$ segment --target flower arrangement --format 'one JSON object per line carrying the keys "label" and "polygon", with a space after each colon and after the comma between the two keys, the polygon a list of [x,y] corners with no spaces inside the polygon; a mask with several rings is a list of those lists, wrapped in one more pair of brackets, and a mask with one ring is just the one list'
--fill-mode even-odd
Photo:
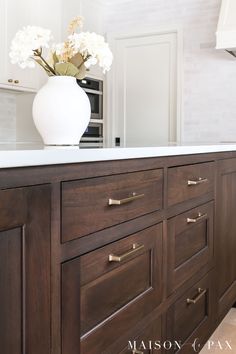
{"label": "flower arrangement", "polygon": [[[109,71],[113,60],[113,56],[111,51],[103,36],[97,34],[93,32],[75,32],[78,28],[82,29],[83,25],[83,18],[78,15],[69,25],[67,38],[63,43],[48,45],[53,38],[50,30],[35,26],[28,26],[17,32],[12,42],[9,55],[13,64],[17,64],[22,68],[34,68],[36,63],[40,65],[49,76],[71,76],[82,80],[91,66],[98,64],[103,70],[103,72]],[[47,50],[48,54],[46,60],[43,54],[43,50]]]}

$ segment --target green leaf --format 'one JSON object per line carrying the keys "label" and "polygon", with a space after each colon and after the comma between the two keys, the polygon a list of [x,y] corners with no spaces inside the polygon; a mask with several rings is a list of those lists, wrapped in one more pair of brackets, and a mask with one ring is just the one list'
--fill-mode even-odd
{"label": "green leaf", "polygon": [[81,63],[82,65],[84,61],[82,55],[79,53],[77,53],[77,54],[73,56],[70,60],[71,63],[78,68],[80,65],[81,67]]}
{"label": "green leaf", "polygon": [[64,76],[69,76],[76,77],[79,73],[79,72],[78,68],[71,63],[57,63],[55,66],[56,73],[59,75]]}
{"label": "green leaf", "polygon": [[85,65],[82,65],[79,70],[78,75],[77,73],[76,78],[81,80],[85,78],[87,73],[87,69],[86,69]]}
{"label": "green leaf", "polygon": [[55,51],[52,56],[53,57],[54,67],[55,69],[55,65],[59,62],[59,60],[57,56]]}

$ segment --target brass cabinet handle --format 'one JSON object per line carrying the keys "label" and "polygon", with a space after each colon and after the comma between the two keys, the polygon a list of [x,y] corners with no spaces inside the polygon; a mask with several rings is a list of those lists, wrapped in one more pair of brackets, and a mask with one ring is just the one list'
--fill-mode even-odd
{"label": "brass cabinet handle", "polygon": [[203,178],[199,177],[198,179],[194,180],[188,180],[188,186],[192,186],[196,185],[194,186],[208,182],[208,179],[207,178]]}
{"label": "brass cabinet handle", "polygon": [[127,252],[122,255],[118,256],[113,254],[109,255],[109,262],[121,262],[128,259],[132,256],[137,252],[143,249],[144,249],[144,245],[134,244],[133,245],[131,250]]}
{"label": "brass cabinet handle", "polygon": [[132,354],[144,354],[144,352],[142,351],[140,351],[136,349],[132,351]]}
{"label": "brass cabinet handle", "polygon": [[195,218],[187,218],[187,223],[195,223],[206,218],[207,218],[207,214],[204,214],[198,213],[198,216]]}
{"label": "brass cabinet handle", "polygon": [[132,193],[132,195],[133,196],[129,197],[119,200],[109,198],[108,203],[109,206],[114,205],[120,205],[129,203],[133,201],[144,197],[144,194],[141,194],[137,195],[136,193]]}
{"label": "brass cabinet handle", "polygon": [[13,79],[8,79],[8,82],[11,83],[13,82]]}
{"label": "brass cabinet handle", "polygon": [[207,291],[206,289],[204,290],[200,288],[198,288],[198,295],[193,299],[189,299],[189,298],[185,301],[187,301],[187,304],[194,304],[194,305],[205,295]]}
{"label": "brass cabinet handle", "polygon": [[19,80],[14,80],[15,85],[16,84],[19,84]]}

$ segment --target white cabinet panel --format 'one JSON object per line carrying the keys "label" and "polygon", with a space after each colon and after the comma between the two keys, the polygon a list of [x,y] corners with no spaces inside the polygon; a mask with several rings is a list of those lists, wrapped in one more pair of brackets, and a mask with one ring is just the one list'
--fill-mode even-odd
{"label": "white cabinet panel", "polygon": [[64,36],[66,35],[69,22],[74,18],[79,15],[83,16],[85,21],[83,31],[95,32],[99,34],[104,34],[104,7],[99,1],[95,0],[72,0],[68,1],[66,0],[62,0],[62,33]]}
{"label": "white cabinet panel", "polygon": [[62,37],[63,41],[65,39],[67,35],[68,25],[72,19],[79,15],[82,15],[81,10],[81,0],[74,0],[66,1],[68,0],[63,0],[61,1],[62,11]]}
{"label": "white cabinet panel", "polygon": [[233,30],[234,31],[235,31],[236,23],[236,1],[234,0],[222,0],[221,11],[220,15],[220,19],[219,23],[218,30],[229,31]]}
{"label": "white cabinet panel", "polygon": [[216,35],[217,39],[216,48],[219,49],[234,49],[235,51],[236,25],[236,1],[234,0],[222,0],[220,13],[218,25]]}
{"label": "white cabinet panel", "polygon": [[109,102],[112,106],[109,111],[112,112],[113,124],[113,130],[112,143],[114,144],[115,137],[120,137],[121,141],[121,146],[155,146],[159,144],[165,144],[171,141],[176,141],[176,107],[177,85],[177,48],[176,50],[177,37],[176,33],[163,34],[143,35],[118,39],[114,41],[114,57],[113,78],[109,86],[113,91],[113,96],[110,97]]}
{"label": "white cabinet panel", "polygon": [[35,25],[45,27],[52,30],[56,40],[61,40],[61,7],[60,2],[54,0],[50,0],[50,2],[43,0],[36,2],[29,0],[0,0],[0,49],[1,53],[0,60],[0,85],[6,87],[29,91],[29,90],[36,91],[47,78],[47,77],[38,66],[34,69],[22,69],[17,65],[12,65],[10,61],[9,54],[11,42],[17,31],[28,25]]}
{"label": "white cabinet panel", "polygon": [[[83,31],[94,32],[98,34],[104,35],[104,8],[100,2],[96,0],[70,0],[69,2],[66,0],[62,0],[62,37],[65,38],[67,34],[67,30],[69,22],[74,18],[79,15],[84,16],[84,26]],[[100,69],[98,65],[92,67],[88,73],[88,76],[91,76],[102,79],[104,77],[101,69]]]}
{"label": "white cabinet panel", "polygon": [[81,13],[85,20],[84,29],[86,31],[99,33],[97,34],[104,34],[104,8],[99,1],[93,0],[81,0]]}
{"label": "white cabinet panel", "polygon": [[10,61],[9,54],[11,42],[16,32],[24,26],[30,23],[31,10],[32,2],[28,0],[23,0],[19,1],[15,0],[1,0],[1,40],[0,44],[1,50],[1,55],[2,65],[0,69],[0,83],[5,85],[14,86],[36,90],[38,85],[37,76],[37,72],[33,72],[32,70],[28,69],[23,70],[16,65],[12,65]]}

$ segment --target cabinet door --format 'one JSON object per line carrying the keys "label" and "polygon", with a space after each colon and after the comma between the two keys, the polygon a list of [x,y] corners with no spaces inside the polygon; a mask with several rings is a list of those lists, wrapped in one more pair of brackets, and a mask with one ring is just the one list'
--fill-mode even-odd
{"label": "cabinet door", "polygon": [[[112,67],[113,74],[109,83],[113,93],[108,97],[109,111],[114,112],[111,116],[113,121],[109,127],[112,127],[112,143],[113,147],[115,143],[115,137],[120,137],[121,145],[126,147],[139,146],[155,146],[158,144],[165,144],[169,141],[176,141],[176,91],[177,85],[176,64],[178,60],[176,47],[177,41],[176,33],[167,33],[157,34],[151,33],[150,35],[138,33],[130,36],[126,35],[111,38],[113,46],[113,51],[115,59]],[[147,57],[149,65],[152,69],[151,75],[143,75],[141,81],[138,73],[146,60]]]}
{"label": "cabinet door", "polygon": [[36,11],[34,2],[27,0],[23,0],[19,1],[15,0],[0,0],[0,47],[1,51],[0,68],[0,84],[7,85],[10,87],[19,87],[19,89],[27,89],[36,90],[38,87],[38,69],[22,69],[17,65],[11,64],[9,54],[10,50],[11,42],[17,31],[28,25],[33,24],[31,19],[33,11]]}
{"label": "cabinet door", "polygon": [[199,352],[200,348],[205,344],[205,341],[211,332],[213,317],[213,306],[214,300],[213,277],[212,273],[210,273],[204,277],[182,295],[177,300],[169,309],[167,312],[167,335],[172,344],[172,348],[167,352],[171,354],[176,353],[187,354]]}
{"label": "cabinet door", "polygon": [[[119,354],[152,354],[157,353],[161,354],[162,352],[162,324],[161,317],[157,319],[156,319],[151,323],[150,323],[146,326],[145,327],[142,332],[137,335],[133,338],[132,339],[131,337],[126,346]],[[106,354],[111,354],[115,352],[110,351],[103,353]]]}
{"label": "cabinet door", "polygon": [[0,305],[0,352],[6,354],[23,354],[27,353],[38,354],[50,354],[50,190],[48,186],[38,187],[8,190],[0,191]]}
{"label": "cabinet door", "polygon": [[202,268],[207,265],[210,265],[213,258],[213,212],[214,204],[212,202],[199,206],[184,213],[174,217],[168,220],[168,270],[168,279],[167,284],[168,294],[170,294],[181,286],[184,282],[188,280]]}
{"label": "cabinet door", "polygon": [[227,159],[218,163],[218,180],[217,187],[216,210],[216,248],[217,270],[216,272],[217,276],[218,311],[219,309],[218,316],[223,317],[236,300],[236,220],[235,216],[236,204],[236,159]]}

